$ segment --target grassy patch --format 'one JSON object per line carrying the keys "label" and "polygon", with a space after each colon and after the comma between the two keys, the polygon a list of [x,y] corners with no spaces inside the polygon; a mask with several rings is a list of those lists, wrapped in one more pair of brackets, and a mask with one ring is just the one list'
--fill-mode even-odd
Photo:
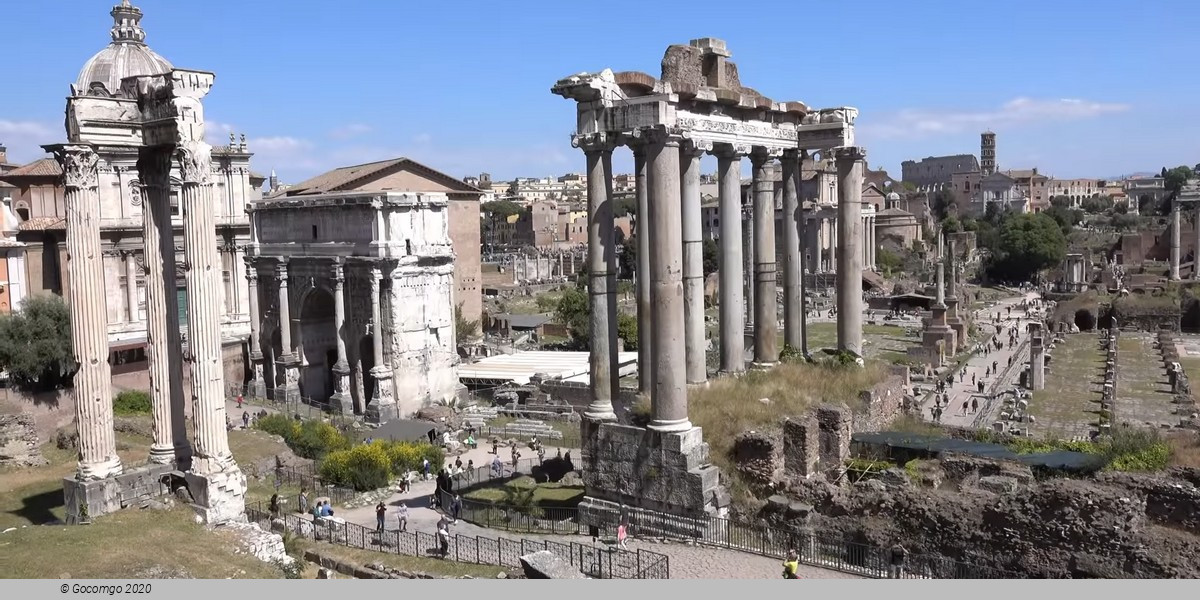
{"label": "grassy patch", "polygon": [[278,455],[284,455],[290,452],[286,444],[277,441],[274,436],[265,432],[252,429],[236,429],[228,432],[229,445],[235,459],[239,464],[257,464]]}
{"label": "grassy patch", "polygon": [[1096,410],[1100,394],[1096,381],[1102,374],[1103,362],[1097,335],[1082,333],[1065,336],[1064,342],[1057,345],[1053,351],[1053,359],[1047,370],[1044,389],[1035,391],[1029,405],[1029,412],[1038,420],[1032,428],[1034,432],[1051,439],[1085,434],[1096,417],[1088,411]]}
{"label": "grassy patch", "polygon": [[493,504],[537,506],[542,507],[572,507],[578,505],[585,492],[583,486],[567,486],[556,483],[537,483],[530,477],[520,477],[498,486],[483,487],[467,493],[464,498],[471,501]]}
{"label": "grassy patch", "polygon": [[[558,447],[567,448],[580,448],[580,424],[563,421],[557,421],[545,420],[544,423],[563,435],[562,440],[544,439],[539,438],[547,450],[548,455],[554,455],[553,449]],[[487,426],[496,429],[501,429],[518,419],[511,417],[498,417],[487,422]],[[481,438],[481,445],[487,441]]]}
{"label": "grassy patch", "polygon": [[471,576],[477,578],[492,578],[506,569],[498,566],[478,565],[428,557],[416,557],[364,550],[303,539],[299,539],[294,543],[299,551],[311,549],[341,561],[354,563],[361,565],[381,563],[399,570],[451,577]]}
{"label": "grassy patch", "polygon": [[1128,471],[1147,472],[1164,470],[1171,462],[1173,446],[1155,430],[1129,427],[1114,428],[1111,438],[1099,442],[1059,440],[1037,440],[1019,439],[1008,444],[1009,448],[1020,454],[1044,453],[1064,450],[1101,456],[1104,460],[1105,469],[1116,471]]}
{"label": "grassy patch", "polygon": [[[712,381],[706,389],[689,390],[689,414],[694,424],[703,428],[705,440],[710,444],[712,460],[728,474],[735,473],[730,456],[733,441],[738,434],[748,430],[774,432],[779,430],[781,421],[785,417],[802,415],[811,407],[821,403],[856,405],[859,393],[884,379],[886,372],[883,366],[870,360],[865,368],[840,368],[806,364],[782,364],[769,371],[752,371],[739,378],[724,378]],[[735,477],[730,491],[741,491]],[[763,397],[771,401],[766,404],[759,402]]]}
{"label": "grassy patch", "polygon": [[280,570],[245,553],[237,554],[238,546],[228,533],[208,531],[193,522],[193,512],[185,507],[169,511],[127,510],[97,518],[88,526],[62,526],[28,527],[0,535],[0,564],[5,565],[3,577],[38,579],[102,579],[152,577],[158,572],[182,577],[207,579],[226,578],[280,578]]}

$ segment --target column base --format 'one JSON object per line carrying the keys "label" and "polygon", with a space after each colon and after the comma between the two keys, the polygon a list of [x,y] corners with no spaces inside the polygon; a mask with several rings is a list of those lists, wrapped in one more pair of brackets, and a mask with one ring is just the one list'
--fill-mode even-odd
{"label": "column base", "polygon": [[647,429],[663,433],[671,433],[688,431],[694,428],[690,420],[686,419],[668,421],[662,420],[652,420]]}
{"label": "column base", "polygon": [[347,392],[337,392],[330,397],[330,408],[344,415],[349,415],[354,414],[353,398],[351,394]]}
{"label": "column base", "polygon": [[150,447],[149,462],[153,464],[175,464],[176,460],[176,448],[173,446],[165,446],[154,444]]}
{"label": "column base", "polygon": [[779,365],[779,361],[756,361],[751,364],[751,368],[755,370],[770,370]]}
{"label": "column base", "polygon": [[589,405],[582,415],[585,419],[595,422],[616,422],[618,419],[614,411],[611,403],[606,403],[602,405]]}
{"label": "column base", "polygon": [[267,397],[265,382],[260,377],[248,382],[246,389],[246,397],[262,399]]}
{"label": "column base", "polygon": [[710,381],[706,379],[705,380],[696,382],[688,382],[686,385],[689,390],[696,390],[705,389],[709,387]]}
{"label": "column base", "polygon": [[374,378],[375,384],[373,395],[365,411],[365,417],[368,422],[381,423],[391,419],[400,418],[393,390],[392,369],[385,367],[375,367],[370,370],[370,375]]}
{"label": "column base", "polygon": [[80,462],[78,466],[77,476],[78,480],[87,481],[100,480],[121,475],[123,471],[123,465],[119,457],[115,455],[106,460],[94,463],[86,463]]}
{"label": "column base", "polygon": [[204,475],[191,472],[184,474],[188,489],[193,499],[193,509],[206,525],[212,526],[230,522],[241,522],[245,520],[245,497],[247,490],[246,477],[235,463],[229,468]]}

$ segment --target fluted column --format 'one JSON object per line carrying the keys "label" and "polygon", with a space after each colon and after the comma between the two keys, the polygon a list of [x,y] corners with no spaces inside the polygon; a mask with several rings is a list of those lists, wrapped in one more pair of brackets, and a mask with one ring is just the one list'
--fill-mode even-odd
{"label": "fluted column", "polygon": [[742,246],[741,165],[741,156],[745,154],[732,147],[718,148],[719,205],[721,254],[720,258],[719,285],[720,368],[723,373],[732,374],[745,372],[745,320],[744,271]]}
{"label": "fluted column", "polygon": [[785,252],[783,273],[784,285],[784,316],[785,344],[797,351],[803,347],[803,334],[801,282],[803,271],[802,239],[801,235],[803,219],[799,198],[800,174],[800,156],[798,151],[787,151],[782,156],[782,174],[784,187],[782,225]]}
{"label": "fluted column", "polygon": [[170,174],[172,159],[170,148],[147,148],[140,149],[138,165],[139,177],[145,187],[143,194],[143,233],[147,316],[148,370],[154,422],[154,439],[150,453],[151,462],[165,464],[173,459],[180,470],[190,468],[192,452],[186,429],[186,398],[183,387],[183,358],[180,328],[176,258],[170,204]]}
{"label": "fluted column", "polygon": [[127,286],[126,284],[127,319],[127,323],[135,323],[139,321],[137,275],[138,268],[136,261],[136,253],[133,251],[126,251],[122,253],[125,266]]}
{"label": "fluted column", "polygon": [[862,357],[862,258],[860,247],[862,241],[861,202],[864,150],[859,146],[838,147],[834,152],[838,176],[838,199],[839,203],[837,269],[836,273],[838,318],[837,323],[838,349]]}
{"label": "fluted column", "polygon": [[682,241],[683,247],[683,267],[686,381],[689,385],[702,384],[707,381],[707,368],[705,342],[705,321],[702,224],[700,186],[700,160],[705,151],[711,150],[711,142],[706,146],[690,141],[681,145],[680,156]]}
{"label": "fluted column", "polygon": [[754,225],[752,199],[753,195],[753,187],[751,187],[747,198],[743,198],[739,188],[739,198],[741,214],[743,235],[743,271],[744,319],[746,327],[746,332],[753,332],[755,325],[755,288],[754,275],[755,271],[754,260]]}
{"label": "fluted column", "polygon": [[638,372],[639,392],[648,395],[652,393],[653,383],[653,328],[651,322],[650,257],[649,212],[649,190],[647,180],[646,148],[642,141],[630,143],[634,158],[637,216],[635,240],[637,250],[636,277],[635,281],[637,302],[639,367]]}
{"label": "fluted column", "polygon": [[[617,354],[617,317],[615,269],[616,263],[613,212],[611,193],[611,159],[613,142],[601,133],[586,137],[575,137],[573,144],[584,150],[587,166],[588,250],[588,280],[590,315],[590,348],[589,357],[590,379],[590,403],[584,414],[586,418],[596,421],[612,421],[616,419],[612,403],[614,395],[619,392],[619,378]],[[639,367],[639,379],[645,376],[644,370]],[[639,315],[640,326],[645,324]]]}
{"label": "fluted column", "polygon": [[650,187],[649,225],[651,251],[652,319],[655,361],[651,429],[667,432],[690,430],[692,426],[688,418],[687,407],[682,268],[682,236],[679,155],[680,137],[661,130],[649,130],[647,159],[649,164],[648,182]]}
{"label": "fluted column", "polygon": [[298,359],[292,341],[288,264],[287,259],[280,258],[276,268],[276,276],[278,287],[278,310],[281,346],[281,353],[276,359],[276,395],[279,395],[279,382],[283,382],[283,400],[291,400],[298,396]]}
{"label": "fluted column", "polygon": [[221,343],[221,278],[222,270],[216,245],[214,205],[210,177],[211,168],[210,145],[200,141],[184,143],[177,148],[182,184],[180,207],[184,216],[185,276],[188,294],[188,340],[191,363],[191,392],[193,407],[194,449],[192,472],[201,475],[209,475],[237,468],[229,448],[226,428],[225,387]]}
{"label": "fluted column", "polygon": [[385,363],[384,346],[383,312],[381,303],[383,290],[382,285],[383,274],[380,266],[373,266],[371,270],[370,285],[372,320],[372,334],[374,365],[370,372],[375,382],[373,394],[366,411],[368,420],[374,422],[383,422],[399,416],[395,400],[391,367]]}
{"label": "fluted column", "polygon": [[332,267],[332,274],[334,282],[336,347],[337,357],[336,362],[332,368],[334,379],[334,393],[331,399],[343,414],[352,414],[354,411],[349,379],[350,369],[347,357],[345,323],[345,280],[343,261],[337,260]]}
{"label": "fluted column", "polygon": [[101,249],[98,183],[98,156],[91,147],[83,145],[64,145],[53,149],[62,168],[65,191],[67,264],[70,283],[68,300],[74,356],[78,366],[73,383],[79,449],[78,480],[94,480],[119,475],[123,470],[116,448],[113,421],[111,383],[104,285],[104,269]]}
{"label": "fluted column", "polygon": [[1181,216],[1180,204],[1177,199],[1173,199],[1172,206],[1170,224],[1170,254],[1169,277],[1171,281],[1178,281],[1180,278],[1180,258],[1181,228],[1180,224]]}
{"label": "fluted column", "polygon": [[248,290],[250,327],[251,331],[250,344],[250,358],[252,369],[252,376],[247,394],[251,397],[260,398],[265,396],[264,358],[262,351],[261,328],[261,316],[259,303],[258,272],[256,259],[251,256],[244,257]]}
{"label": "fluted column", "polygon": [[773,183],[769,177],[768,166],[773,157],[760,148],[751,153],[753,184],[754,241],[755,319],[755,343],[754,362],[756,366],[764,367],[778,363],[777,333],[778,309],[776,281],[775,210]]}

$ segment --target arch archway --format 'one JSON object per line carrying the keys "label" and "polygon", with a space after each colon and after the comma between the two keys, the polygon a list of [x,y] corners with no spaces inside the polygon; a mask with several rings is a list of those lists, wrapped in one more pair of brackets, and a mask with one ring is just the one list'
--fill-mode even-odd
{"label": "arch archway", "polygon": [[331,375],[332,364],[328,364],[330,353],[336,358],[337,330],[335,320],[335,301],[332,293],[324,288],[314,288],[303,296],[300,304],[299,319],[299,350],[301,354],[301,384],[304,396],[312,402],[326,403],[333,392],[333,381]]}

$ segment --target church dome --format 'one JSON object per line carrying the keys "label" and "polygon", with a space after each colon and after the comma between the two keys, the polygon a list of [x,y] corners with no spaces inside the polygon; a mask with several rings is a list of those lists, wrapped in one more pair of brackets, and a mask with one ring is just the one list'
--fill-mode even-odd
{"label": "church dome", "polygon": [[[122,79],[135,76],[160,74],[170,72],[173,68],[170,62],[150,49],[145,43],[146,34],[140,25],[142,14],[141,10],[131,5],[129,0],[121,0],[120,4],[114,7],[111,12],[114,22],[111,32],[112,42],[88,61],[81,70],[75,85],[75,93],[82,95],[115,95],[119,92]],[[97,84],[103,85],[103,92],[99,91]]]}

